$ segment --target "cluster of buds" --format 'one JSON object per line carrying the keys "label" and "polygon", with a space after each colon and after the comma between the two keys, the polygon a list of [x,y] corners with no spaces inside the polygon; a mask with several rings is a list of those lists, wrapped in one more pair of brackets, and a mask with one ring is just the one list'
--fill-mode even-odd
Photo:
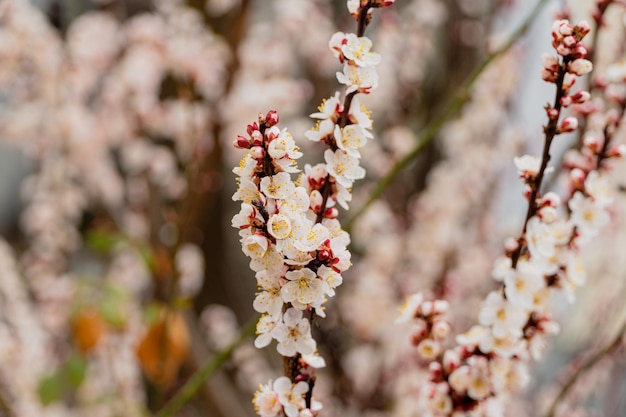
{"label": "cluster of buds", "polygon": [[316,343],[311,334],[311,321],[315,315],[324,317],[324,304],[342,282],[342,273],[350,267],[349,234],[342,229],[338,219],[337,203],[347,209],[354,181],[365,177],[365,171],[360,165],[360,149],[371,137],[372,122],[368,112],[355,96],[359,93],[367,94],[378,85],[378,76],[374,67],[382,58],[371,50],[372,42],[362,35],[368,22],[368,11],[372,8],[382,7],[394,2],[367,1],[359,3],[359,34],[335,33],[329,43],[330,49],[344,66],[343,72],[337,74],[338,81],[346,86],[343,103],[339,92],[323,102],[311,117],[318,120],[315,127],[305,133],[309,140],[324,143],[328,148],[324,154],[325,163],[306,165],[297,182],[293,182],[290,174],[300,172],[294,161],[302,156],[288,130],[278,128],[279,117],[274,110],[259,118],[259,122],[248,125],[247,136],[237,136],[235,147],[249,150],[234,171],[239,177],[239,186],[232,200],[241,201],[241,210],[232,220],[233,227],[238,228],[244,253],[251,258],[250,267],[255,271],[259,290],[253,304],[254,309],[262,314],[257,326],[256,347],[263,348],[276,339],[278,352],[282,355],[286,376],[262,386],[253,399],[258,415],[272,417],[283,414],[289,417],[305,417],[314,415],[322,406],[312,398],[312,387],[315,380],[315,368],[325,366],[324,361],[316,352]]}
{"label": "cluster of buds", "polygon": [[[574,104],[579,105],[587,102],[591,96],[588,91],[581,90],[572,94],[571,90],[575,83],[577,78],[591,72],[593,68],[592,62],[586,59],[587,51],[581,41],[590,30],[589,25],[584,21],[573,27],[567,20],[559,20],[554,23],[552,30],[553,46],[557,52],[557,56],[545,55],[543,59],[542,80],[557,84],[559,91],[557,95],[558,101],[554,106],[546,105],[546,111],[550,122],[556,122],[561,114],[561,108],[565,108]],[[578,127],[578,120],[574,117],[565,117],[556,130],[556,134],[574,132]]]}
{"label": "cluster of buds", "polygon": [[369,14],[368,13],[369,9],[391,6],[395,3],[395,0],[348,0],[347,5],[348,9],[352,16],[358,20],[362,18],[368,18]]}
{"label": "cluster of buds", "polygon": [[450,333],[451,326],[445,317],[448,310],[448,304],[445,300],[425,301],[422,293],[417,293],[407,298],[397,322],[410,322],[412,325],[411,341],[413,345],[417,346],[417,351],[422,359],[430,361],[438,357],[442,351],[442,344]]}
{"label": "cluster of buds", "polygon": [[495,415],[486,411],[497,409],[506,395],[521,388],[528,381],[527,362],[541,356],[547,337],[560,331],[558,324],[552,320],[549,307],[551,297],[557,293],[562,293],[573,302],[576,288],[586,281],[586,272],[579,255],[579,248],[609,222],[608,207],[612,201],[610,188],[601,174],[606,167],[600,163],[608,158],[621,156],[625,150],[621,147],[608,147],[604,142],[587,139],[579,159],[582,163],[570,170],[571,196],[564,200],[554,193],[540,194],[542,178],[548,169],[549,147],[555,135],[577,129],[576,118],[566,118],[559,124],[560,108],[587,100],[590,93],[580,92],[570,96],[569,92],[577,77],[590,71],[592,66],[585,58],[586,52],[580,42],[589,29],[585,22],[573,27],[566,21],[557,21],[553,28],[553,45],[561,58],[544,59],[543,79],[557,84],[555,106],[547,108],[549,123],[545,128],[547,153],[541,158],[527,155],[514,159],[520,176],[526,184],[524,195],[528,199],[529,209],[522,236],[517,239],[509,239],[504,256],[496,261],[492,275],[501,284],[500,288],[489,293],[479,313],[479,324],[457,338],[457,347],[446,351],[430,365],[430,382],[425,386],[421,397],[426,411],[434,416]]}

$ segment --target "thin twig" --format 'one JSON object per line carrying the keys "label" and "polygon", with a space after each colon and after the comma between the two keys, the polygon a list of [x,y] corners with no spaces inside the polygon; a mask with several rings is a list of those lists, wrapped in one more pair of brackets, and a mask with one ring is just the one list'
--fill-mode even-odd
{"label": "thin twig", "polygon": [[171,417],[180,409],[193,398],[203,385],[232,355],[235,350],[245,341],[251,336],[254,335],[258,318],[258,316],[249,321],[241,331],[238,340],[233,343],[225,349],[219,352],[203,366],[195,372],[173,397],[169,400],[161,410],[155,414],[155,417]]}
{"label": "thin twig", "polygon": [[547,417],[554,417],[558,406],[567,395],[578,379],[581,376],[595,366],[598,362],[618,348],[622,344],[622,340],[626,333],[626,322],[624,322],[616,336],[611,343],[591,357],[574,372],[563,387],[553,402],[546,416]]}
{"label": "thin twig", "polygon": [[346,230],[350,230],[356,219],[362,215],[372,203],[379,199],[388,187],[395,179],[401,171],[409,165],[439,133],[447,121],[454,117],[469,99],[471,89],[478,78],[494,60],[509,50],[528,30],[535,19],[550,0],[539,0],[535,7],[524,21],[513,33],[503,45],[487,56],[481,64],[474,70],[460,87],[452,98],[442,114],[427,125],[414,148],[394,165],[389,173],[377,182],[367,201],[350,219],[346,225]]}

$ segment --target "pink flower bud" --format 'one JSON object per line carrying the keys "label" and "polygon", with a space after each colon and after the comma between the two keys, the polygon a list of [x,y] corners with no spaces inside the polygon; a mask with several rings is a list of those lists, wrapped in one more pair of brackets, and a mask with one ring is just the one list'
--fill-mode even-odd
{"label": "pink flower bud", "polygon": [[588,91],[582,90],[571,96],[573,102],[577,104],[581,104],[587,102],[590,98],[590,94]]}
{"label": "pink flower bud", "polygon": [[547,192],[540,200],[540,205],[545,206],[556,208],[557,207],[561,204],[561,199],[559,195],[553,192]]}
{"label": "pink flower bud", "polygon": [[571,48],[567,48],[566,46],[562,44],[558,44],[556,47],[556,50],[559,55],[564,56],[568,56],[572,54],[572,50]]}
{"label": "pink flower bud", "polygon": [[279,121],[279,117],[276,111],[275,110],[271,110],[267,113],[266,118],[266,125],[270,127],[275,126]]}
{"label": "pink flower bud", "polygon": [[444,369],[447,374],[449,374],[460,366],[461,360],[459,354],[453,350],[447,350],[444,352],[442,364]]}
{"label": "pink flower bud", "polygon": [[318,190],[312,190],[310,194],[309,201],[310,199],[310,207],[313,211],[317,211],[321,209],[321,205],[323,201],[323,198],[321,194]]}
{"label": "pink flower bud", "polygon": [[574,189],[580,189],[583,187],[586,176],[584,172],[580,168],[576,168],[572,170],[571,169],[569,177],[572,185],[573,185]]}
{"label": "pink flower bud", "polygon": [[234,146],[237,148],[242,149],[249,149],[251,146],[250,140],[240,135],[239,134],[234,142]]}
{"label": "pink flower bud", "polygon": [[511,237],[510,237],[505,240],[504,245],[505,251],[509,253],[512,253],[517,250],[519,246],[519,242],[515,239]]}
{"label": "pink flower bud", "polygon": [[566,117],[560,124],[558,128],[557,127],[557,132],[558,134],[563,133],[567,133],[575,131],[578,127],[578,119],[574,117]]}
{"label": "pink flower bud", "polygon": [[320,261],[324,261],[329,259],[331,256],[330,252],[327,250],[322,250],[317,253],[317,257]]}
{"label": "pink flower bud", "polygon": [[257,131],[253,131],[251,135],[252,143],[253,146],[262,146],[263,142],[263,136],[259,130],[255,130]]}
{"label": "pink flower bud", "polygon": [[620,144],[610,148],[607,154],[607,156],[620,158],[626,155],[626,145],[622,144]]}
{"label": "pink flower bud", "polygon": [[259,125],[255,122],[251,124],[248,124],[247,127],[247,131],[248,135],[252,136],[253,132],[258,131],[259,131]]}
{"label": "pink flower bud", "polygon": [[566,95],[561,98],[561,103],[562,107],[567,107],[573,103],[572,97]]}
{"label": "pink flower bud", "polygon": [[566,21],[562,21],[560,25],[559,26],[559,34],[563,36],[569,36],[573,34],[573,27],[570,23]]}
{"label": "pink flower bud", "polygon": [[569,91],[571,87],[575,84],[576,80],[576,76],[575,75],[570,73],[566,73],[563,80],[563,89],[565,92]]}
{"label": "pink flower bud", "polygon": [[576,113],[583,116],[586,116],[596,112],[600,109],[598,105],[591,101],[587,101],[587,102],[579,104],[576,104],[573,108]]}
{"label": "pink flower bud", "polygon": [[277,126],[273,126],[268,129],[265,132],[266,137],[268,142],[270,142],[279,137],[280,134],[280,130]]}
{"label": "pink flower bud", "polygon": [[529,199],[532,193],[532,188],[528,185],[527,184],[524,188],[523,192],[523,196],[527,199]]}
{"label": "pink flower bud", "polygon": [[555,56],[547,54],[542,55],[542,64],[544,68],[550,71],[554,71],[558,70],[559,65],[558,58]]}
{"label": "pink flower bud", "polygon": [[587,56],[588,52],[586,48],[580,43],[578,43],[575,47],[572,53],[572,55],[575,59],[580,58],[584,58]]}
{"label": "pink flower bud", "polygon": [[598,153],[602,145],[601,146],[601,142],[597,137],[590,135],[586,135],[583,141],[584,146],[594,154]]}
{"label": "pink flower bud", "polygon": [[429,365],[429,372],[430,370],[429,379],[432,382],[438,382],[442,380],[443,374],[443,370],[441,364],[438,362],[433,361]]}
{"label": "pink flower bud", "polygon": [[540,219],[545,223],[550,223],[557,219],[557,213],[556,209],[552,207],[547,206],[538,210],[537,214]]}
{"label": "pink flower bud", "polygon": [[562,43],[564,45],[568,48],[571,48],[575,46],[577,42],[576,38],[573,36],[567,36],[563,38]]}
{"label": "pink flower bud", "polygon": [[417,319],[413,327],[410,339],[412,344],[416,346],[420,344],[422,340],[426,338],[428,334],[428,330],[424,321],[420,319]]}
{"label": "pink flower bud", "polygon": [[572,35],[573,33],[573,27],[568,21],[563,19],[564,20],[558,20],[553,23],[552,31],[553,35],[560,37]]}
{"label": "pink flower bud", "polygon": [[568,67],[568,71],[577,75],[580,76],[584,75],[592,71],[594,65],[588,59],[579,58],[571,62]]}
{"label": "pink flower bud", "polygon": [[329,219],[334,219],[338,217],[339,213],[337,208],[335,207],[330,207],[325,210],[323,217]]}
{"label": "pink flower bud", "polygon": [[552,83],[555,83],[557,79],[557,73],[553,71],[551,71],[545,68],[543,68],[541,72],[541,77],[544,81]]}
{"label": "pink flower bud", "polygon": [[548,118],[552,120],[558,119],[560,113],[559,110],[549,107],[551,108],[547,108],[546,111]]}
{"label": "pink flower bud", "polygon": [[446,338],[450,333],[451,327],[449,323],[447,321],[443,320],[437,320],[433,325],[431,332],[433,336],[437,339],[441,340]]}
{"label": "pink flower bud", "polygon": [[605,90],[608,85],[608,81],[605,76],[600,75],[596,75],[593,80],[592,85],[593,88],[598,88],[596,89]]}

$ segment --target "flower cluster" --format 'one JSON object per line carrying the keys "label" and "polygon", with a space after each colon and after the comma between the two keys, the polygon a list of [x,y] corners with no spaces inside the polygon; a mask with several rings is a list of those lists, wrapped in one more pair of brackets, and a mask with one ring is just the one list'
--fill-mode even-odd
{"label": "flower cluster", "polygon": [[237,136],[235,147],[249,150],[234,171],[239,177],[239,186],[232,200],[243,202],[241,210],[232,220],[233,227],[240,229],[243,252],[251,258],[250,267],[255,271],[259,291],[252,306],[262,315],[257,325],[256,347],[261,348],[276,340],[278,352],[283,356],[287,376],[270,383],[257,392],[254,402],[260,415],[273,416],[282,411],[289,417],[314,413],[322,406],[313,402],[309,386],[315,379],[313,369],[324,365],[323,359],[316,355],[316,343],[311,334],[311,321],[315,315],[325,317],[323,305],[343,280],[341,274],[350,267],[349,235],[340,227],[336,203],[347,209],[353,183],[366,175],[360,164],[360,150],[371,137],[372,122],[368,112],[355,96],[359,93],[367,94],[379,84],[375,66],[381,61],[381,56],[371,51],[372,41],[363,36],[369,8],[384,6],[370,0],[359,13],[359,34],[334,33],[329,43],[330,49],[344,66],[343,72],[337,74],[338,81],[346,86],[343,103],[339,92],[323,102],[311,117],[319,122],[304,135],[311,141],[324,143],[328,148],[324,154],[325,163],[305,166],[304,171],[295,184],[289,174],[299,172],[295,160],[302,156],[291,134],[278,128],[279,116],[274,110],[259,118],[259,122],[248,125],[247,137]]}
{"label": "flower cluster", "polygon": [[569,92],[578,77],[591,71],[591,63],[585,59],[586,51],[580,42],[589,29],[585,22],[573,27],[566,21],[557,21],[553,27],[553,46],[561,57],[544,59],[543,79],[557,85],[555,105],[546,107],[549,121],[544,130],[546,137],[546,149],[542,157],[527,155],[514,159],[520,176],[526,184],[524,195],[529,201],[529,209],[521,237],[516,240],[512,238],[506,244],[506,255],[496,261],[492,274],[494,279],[502,283],[501,287],[489,294],[480,311],[478,324],[466,333],[458,336],[456,348],[447,350],[430,367],[430,382],[421,393],[425,408],[432,416],[463,415],[475,411],[482,415],[499,415],[494,410],[501,406],[506,395],[522,387],[528,379],[526,363],[531,359],[539,358],[544,348],[546,336],[558,332],[559,326],[552,318],[547,304],[554,293],[562,292],[572,301],[575,289],[584,283],[586,277],[585,270],[578,253],[581,246],[597,234],[610,218],[607,209],[612,201],[609,187],[602,176],[603,162],[606,158],[620,156],[623,152],[621,147],[609,147],[607,141],[586,140],[578,164],[570,167],[569,175],[571,196],[565,202],[553,192],[540,195],[543,176],[548,170],[550,144],[556,135],[577,130],[577,118],[568,117],[559,122],[562,109],[574,103],[583,103],[590,97],[588,92],[580,91],[571,96]]}
{"label": "flower cluster", "polygon": [[401,314],[397,321],[400,322],[411,322],[413,326],[411,341],[413,345],[417,346],[417,350],[420,356],[426,360],[433,360],[441,353],[442,349],[441,343],[447,338],[450,333],[450,323],[445,319],[445,315],[448,310],[448,304],[445,300],[425,301],[422,293],[417,293],[407,298],[407,299],[401,310]]}
{"label": "flower cluster", "polygon": [[235,146],[250,149],[234,172],[239,176],[239,188],[232,198],[242,202],[241,211],[232,219],[232,225],[240,230],[241,241],[243,252],[251,258],[250,266],[256,273],[257,283],[260,289],[253,303],[255,310],[263,314],[257,328],[259,334],[255,343],[257,347],[265,347],[275,338],[278,342],[278,351],[282,356],[310,355],[315,352],[316,345],[311,336],[309,320],[302,315],[305,311],[324,316],[323,302],[334,293],[334,289],[343,282],[340,273],[350,266],[350,254],[346,248],[350,238],[335,218],[325,218],[320,222],[316,222],[317,212],[313,209],[319,205],[314,195],[310,195],[305,187],[298,186],[291,180],[290,172],[298,172],[294,161],[301,156],[290,133],[286,129],[280,130],[277,125],[279,117],[275,111],[270,111],[267,116],[259,118],[259,122],[248,126],[248,138],[239,135]]}
{"label": "flower cluster", "polygon": [[308,391],[309,387],[307,383],[303,381],[293,384],[288,377],[281,377],[269,382],[265,385],[261,385],[259,391],[254,395],[253,403],[258,414],[262,416],[273,417],[279,416],[283,414],[288,417],[308,417],[321,408],[320,402],[313,402],[311,408],[304,411],[305,407],[305,395]]}

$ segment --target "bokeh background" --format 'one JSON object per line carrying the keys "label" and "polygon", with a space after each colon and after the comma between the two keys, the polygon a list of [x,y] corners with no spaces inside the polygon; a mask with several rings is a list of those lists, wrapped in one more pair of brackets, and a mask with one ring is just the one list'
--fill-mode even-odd
{"label": "bokeh background", "polygon": [[[251,306],[257,284],[229,220],[240,208],[230,199],[236,185],[232,170],[243,154],[231,144],[259,114],[275,108],[305,154],[302,163],[319,161],[323,150],[303,137],[314,122],[307,116],[339,87],[334,73],[340,69],[327,46],[334,31],[354,32],[356,25],[342,0],[148,0],[54,1],[0,0],[0,402],[0,416],[145,416],[155,414],[200,366],[237,339],[241,327],[256,316]],[[546,104],[554,96],[553,86],[540,80],[541,55],[550,51],[550,28],[555,15],[568,7],[573,21],[588,19],[596,6],[594,1],[551,1],[507,52],[493,61],[472,85],[461,110],[450,115],[441,129],[364,213],[359,211],[375,188],[420,141],[425,130],[439,121],[466,78],[526,19],[536,2],[516,0],[402,0],[376,14],[367,34],[382,57],[379,88],[362,100],[373,115],[375,138],[363,152],[368,178],[356,187],[352,208],[339,216],[352,232],[353,267],[313,333],[328,365],[320,374],[315,388],[328,416],[417,416],[414,397],[427,371],[412,357],[406,329],[393,324],[405,296],[419,290],[450,300],[454,333],[465,331],[475,322],[480,302],[496,284],[489,275],[506,237],[518,235],[526,208],[512,160],[515,155],[540,152]],[[607,344],[625,319],[624,197],[618,191],[611,225],[585,253],[589,276],[574,305],[559,299],[553,308],[563,328],[533,371],[530,387],[510,402],[506,416],[541,416],[577,364]],[[257,351],[248,339],[177,415],[228,417],[255,416],[250,400],[257,385],[280,374],[281,362],[273,348]],[[618,347],[581,378],[559,411],[564,416],[626,416],[623,352]],[[608,11],[595,56],[595,73],[624,64],[624,9],[617,4]],[[564,193],[557,163],[565,151],[579,142],[580,136],[559,137],[554,156],[555,171],[547,186]],[[616,191],[624,186],[624,168],[617,163],[610,176]],[[624,143],[623,130],[614,141]]]}

